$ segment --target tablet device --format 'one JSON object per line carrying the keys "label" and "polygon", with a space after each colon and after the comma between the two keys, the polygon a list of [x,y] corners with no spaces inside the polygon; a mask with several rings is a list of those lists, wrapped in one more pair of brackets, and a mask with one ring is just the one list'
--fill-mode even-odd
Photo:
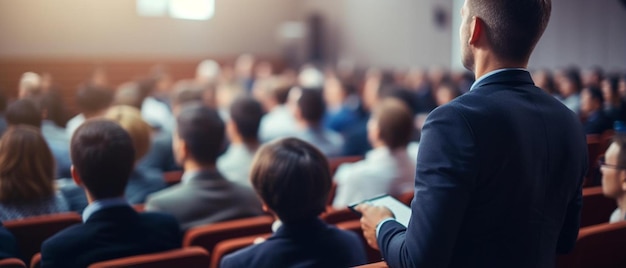
{"label": "tablet device", "polygon": [[355,212],[361,214],[353,208],[357,206],[362,203],[367,203],[371,205],[380,206],[384,206],[391,210],[395,217],[396,221],[407,227],[411,216],[411,209],[407,206],[389,195],[380,196],[365,200],[349,206],[350,209]]}

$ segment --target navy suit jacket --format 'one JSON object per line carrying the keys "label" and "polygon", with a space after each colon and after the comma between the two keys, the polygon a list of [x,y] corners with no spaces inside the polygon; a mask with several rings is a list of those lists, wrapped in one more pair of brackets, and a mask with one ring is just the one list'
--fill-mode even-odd
{"label": "navy suit jacket", "polygon": [[317,218],[300,224],[285,224],[279,228],[275,234],[262,243],[254,245],[228,255],[222,259],[220,267],[224,268],[235,267],[265,267],[269,268],[280,267],[350,267],[367,263],[362,241],[357,235],[349,231],[340,230],[323,222]]}
{"label": "navy suit jacket", "polygon": [[418,156],[415,184],[415,195],[411,205],[412,213],[408,229],[393,220],[382,224],[377,240],[382,253],[390,267],[554,267],[555,254],[571,250],[577,238],[582,197],[581,182],[586,171],[587,159],[585,135],[577,116],[554,98],[535,87],[528,72],[521,70],[508,70],[488,77],[478,83],[473,90],[432,112],[424,125]]}
{"label": "navy suit jacket", "polygon": [[42,245],[42,267],[62,267],[66,268],[77,267],[86,267],[96,262],[129,256],[159,252],[173,249],[180,248],[182,239],[179,226],[175,219],[171,216],[157,213],[138,213],[128,206],[116,206],[97,211],[91,215],[85,223],[69,227],[45,241]]}
{"label": "navy suit jacket", "polygon": [[17,249],[15,237],[5,228],[3,226],[1,222],[0,223],[0,259],[17,257]]}
{"label": "navy suit jacket", "polygon": [[606,116],[605,112],[602,109],[591,114],[587,120],[584,125],[585,131],[588,134],[601,134],[604,132],[613,128],[613,122],[610,117]]}

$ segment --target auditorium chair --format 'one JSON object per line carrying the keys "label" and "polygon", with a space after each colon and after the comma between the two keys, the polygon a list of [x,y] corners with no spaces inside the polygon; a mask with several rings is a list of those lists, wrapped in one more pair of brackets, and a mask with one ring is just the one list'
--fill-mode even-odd
{"label": "auditorium chair", "polygon": [[209,252],[213,252],[215,245],[223,240],[235,238],[269,233],[272,231],[271,226],[275,218],[265,215],[256,217],[234,220],[223,222],[210,224],[203,226],[194,227],[186,231],[183,241],[183,247],[199,246],[204,248]]}
{"label": "auditorium chair", "polygon": [[610,224],[608,223],[581,228],[573,252],[567,255],[557,256],[557,268],[603,268],[626,267],[626,256],[623,244],[626,240],[626,221]]}
{"label": "auditorium chair", "polygon": [[8,259],[4,259],[0,260],[0,268],[26,268],[26,267],[25,263],[21,260],[16,258],[6,258]]}
{"label": "auditorium chair", "polygon": [[354,268],[388,268],[388,266],[385,261],[381,261],[379,262],[371,263],[363,265],[357,266]]}
{"label": "auditorium chair", "polygon": [[598,161],[597,161],[600,155],[604,154],[605,150],[601,135],[591,134],[586,136],[587,141],[588,159],[588,169],[582,186],[588,187],[596,185],[595,179],[597,178],[599,169]]}
{"label": "auditorium chair", "polygon": [[598,224],[608,223],[610,217],[612,213],[617,207],[616,201],[612,199],[608,198],[603,195],[602,186],[595,187],[589,187],[583,189],[583,203],[581,211],[581,215],[580,228]]}
{"label": "auditorium chair", "polygon": [[209,253],[205,249],[198,247],[188,247],[174,250],[156,253],[133,256],[100,262],[89,265],[89,268],[122,268],[126,267],[139,268],[169,268],[174,267],[197,268],[205,268],[209,267],[210,261]]}
{"label": "auditorium chair", "polygon": [[322,220],[329,224],[336,224],[342,222],[355,220],[359,220],[360,216],[360,215],[354,212],[350,209],[349,208],[341,209],[335,209],[331,207],[328,207],[326,212],[323,213],[320,217]]}
{"label": "auditorium chair", "polygon": [[376,262],[380,262],[382,258],[379,251],[370,247],[367,242],[363,236],[363,231],[362,233],[361,225],[359,220],[355,220],[353,221],[344,222],[336,224],[336,227],[339,229],[351,231],[358,235],[361,239],[367,255],[368,263]]}
{"label": "auditorium chair", "polygon": [[82,223],[82,217],[76,213],[71,212],[69,213],[62,213],[39,216],[16,220],[8,221],[4,222],[4,226],[15,236],[18,244],[18,249],[21,255],[21,260],[28,260],[36,253],[40,251],[41,244],[47,239],[62,230],[72,225]]}
{"label": "auditorium chair", "polygon": [[180,183],[182,179],[183,171],[171,171],[163,173],[164,180],[168,186],[171,186]]}
{"label": "auditorium chair", "polygon": [[251,245],[257,241],[261,242],[271,236],[271,233],[266,234],[249,236],[230,239],[222,241],[216,244],[213,251],[211,255],[211,268],[218,268],[222,258],[227,255],[231,253]]}

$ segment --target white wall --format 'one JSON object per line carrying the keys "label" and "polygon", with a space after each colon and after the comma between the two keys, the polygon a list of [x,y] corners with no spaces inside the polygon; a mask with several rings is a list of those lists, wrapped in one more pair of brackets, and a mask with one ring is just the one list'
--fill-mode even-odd
{"label": "white wall", "polygon": [[0,0],[0,56],[21,57],[36,57],[40,56],[53,57],[100,57],[115,56],[148,57],[152,56],[169,57],[200,57],[208,55],[230,56],[245,52],[271,56],[280,56],[281,50],[276,37],[277,27],[284,21],[298,18],[296,13],[298,1],[290,0],[216,0],[216,13],[212,19],[205,21],[180,20],[168,18],[149,18],[136,16],[135,0]]}
{"label": "white wall", "polygon": [[537,46],[530,63],[530,67],[539,67],[556,68],[574,64],[584,68],[599,65],[609,70],[617,68],[626,69],[626,8],[616,0],[552,0],[553,6],[551,19],[547,29]]}

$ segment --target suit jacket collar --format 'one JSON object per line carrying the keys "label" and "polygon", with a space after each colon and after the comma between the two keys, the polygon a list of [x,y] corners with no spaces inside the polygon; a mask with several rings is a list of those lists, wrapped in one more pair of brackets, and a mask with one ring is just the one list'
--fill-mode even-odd
{"label": "suit jacket collar", "polygon": [[128,221],[138,217],[139,213],[135,211],[132,207],[128,206],[116,206],[112,207],[104,208],[95,212],[89,217],[85,223],[100,222],[107,222]]}
{"label": "suit jacket collar", "polygon": [[476,84],[472,87],[472,91],[473,90],[489,85],[496,84],[519,85],[535,85],[530,74],[528,71],[520,69],[507,69],[493,74],[478,80]]}
{"label": "suit jacket collar", "polygon": [[277,230],[273,236],[278,238],[285,237],[295,237],[293,236],[306,237],[315,236],[318,232],[328,228],[326,224],[320,219],[316,217],[316,218],[295,223],[282,223],[282,226]]}

